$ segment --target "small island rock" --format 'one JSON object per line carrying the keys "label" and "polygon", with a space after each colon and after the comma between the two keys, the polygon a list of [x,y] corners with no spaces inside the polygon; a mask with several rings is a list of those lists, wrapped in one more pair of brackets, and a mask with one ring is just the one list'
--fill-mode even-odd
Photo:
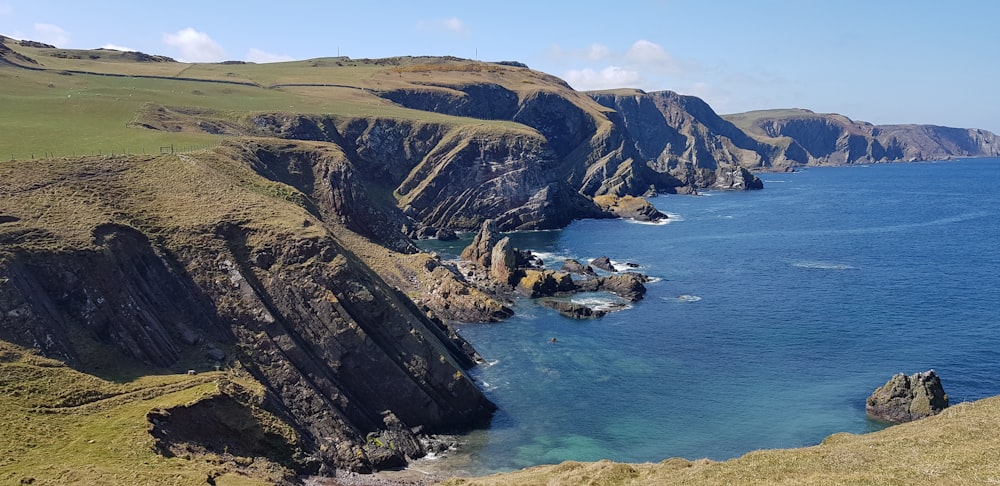
{"label": "small island rock", "polygon": [[939,377],[933,369],[922,373],[918,373],[908,376],[902,373],[896,374],[884,385],[873,392],[866,402],[866,413],[873,418],[895,423],[907,422],[937,414],[949,406],[948,397],[944,390]]}

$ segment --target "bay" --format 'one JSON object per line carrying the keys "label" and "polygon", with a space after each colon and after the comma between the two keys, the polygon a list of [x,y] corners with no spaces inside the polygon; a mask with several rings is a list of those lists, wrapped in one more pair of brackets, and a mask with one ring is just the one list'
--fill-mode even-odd
{"label": "bay", "polygon": [[[600,319],[576,321],[524,299],[517,302],[517,316],[498,324],[461,324],[459,331],[489,362],[472,373],[500,409],[489,429],[471,435],[450,467],[471,475],[571,460],[659,461],[669,457],[728,459],[756,449],[809,446],[836,432],[865,433],[886,426],[865,418],[864,399],[895,373],[937,370],[953,403],[1000,394],[1000,158],[957,161],[806,169],[796,173],[764,174],[765,190],[749,192],[710,192],[700,196],[660,196],[651,201],[671,216],[669,224],[654,225],[615,220],[582,220],[560,231],[512,234],[515,246],[542,254],[548,267],[557,268],[564,257],[585,261],[605,255],[615,261],[639,264],[637,270],[654,278],[643,301]],[[428,244],[448,258],[460,251],[460,245]],[[607,299],[594,294],[577,298]]]}

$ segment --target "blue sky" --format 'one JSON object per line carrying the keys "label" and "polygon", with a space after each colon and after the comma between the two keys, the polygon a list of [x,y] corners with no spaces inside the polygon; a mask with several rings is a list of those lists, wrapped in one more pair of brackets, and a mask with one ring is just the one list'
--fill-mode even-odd
{"label": "blue sky", "polygon": [[358,58],[403,55],[447,55],[491,61],[515,60],[565,79],[578,90],[634,86],[648,91],[668,89],[705,98],[719,113],[791,107],[838,113],[874,123],[924,123],[987,129],[1000,134],[1000,94],[996,89],[1000,68],[1000,0],[927,0],[758,0],[754,1],[666,0],[599,2],[554,2],[511,0],[500,2],[454,1],[304,2],[285,0],[227,2],[178,0],[167,2],[0,0],[0,34],[45,42],[68,48],[119,47],[194,61],[246,60],[263,62],[342,55]]}

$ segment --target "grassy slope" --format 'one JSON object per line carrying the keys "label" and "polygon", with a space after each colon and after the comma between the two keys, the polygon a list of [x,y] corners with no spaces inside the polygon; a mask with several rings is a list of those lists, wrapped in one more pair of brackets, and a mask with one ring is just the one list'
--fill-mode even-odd
{"label": "grassy slope", "polygon": [[0,484],[166,484],[187,485],[205,484],[208,475],[217,476],[217,484],[270,484],[271,477],[264,473],[252,477],[235,473],[211,455],[190,460],[164,457],[155,452],[145,416],[152,408],[167,408],[192,402],[219,393],[218,381],[226,373],[214,372],[190,376],[185,374],[155,375],[120,382],[108,381],[75,371],[56,361],[40,357],[28,351],[0,341],[0,425]]}

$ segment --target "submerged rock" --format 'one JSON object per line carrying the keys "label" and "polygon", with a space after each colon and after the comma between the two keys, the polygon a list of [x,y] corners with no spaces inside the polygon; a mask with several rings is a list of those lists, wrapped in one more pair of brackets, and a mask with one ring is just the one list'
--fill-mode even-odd
{"label": "submerged rock", "polygon": [[866,402],[866,413],[874,418],[895,423],[907,422],[937,414],[949,406],[948,397],[944,390],[939,377],[933,369],[928,371],[907,376],[902,373],[896,374],[884,385],[873,392]]}

